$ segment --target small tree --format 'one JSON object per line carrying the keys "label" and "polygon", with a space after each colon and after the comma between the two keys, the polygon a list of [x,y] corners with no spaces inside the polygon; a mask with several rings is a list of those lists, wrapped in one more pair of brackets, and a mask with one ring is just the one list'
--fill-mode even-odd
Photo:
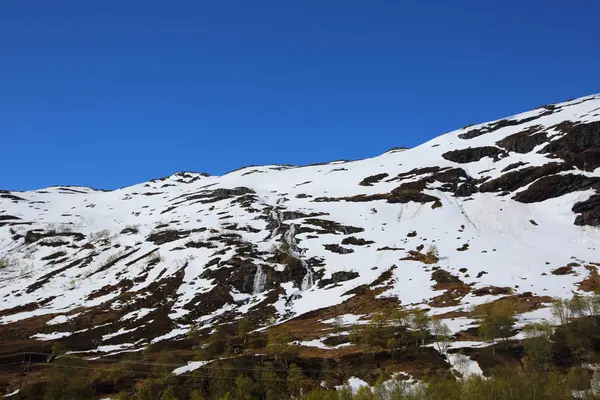
{"label": "small tree", "polygon": [[523,329],[524,334],[526,339],[524,345],[525,351],[533,366],[544,371],[548,370],[552,356],[552,346],[551,337],[553,333],[553,327],[547,322],[541,322],[526,325]]}
{"label": "small tree", "polygon": [[252,388],[252,380],[244,375],[240,374],[236,379],[235,384],[235,392],[234,390],[236,400],[251,400],[254,398],[251,396]]}
{"label": "small tree", "polygon": [[417,346],[425,346],[425,341],[429,334],[429,330],[431,322],[431,318],[428,314],[426,310],[419,309],[412,312],[411,317],[410,323],[413,330],[413,336],[415,337]]}
{"label": "small tree", "polygon": [[286,359],[289,357],[293,347],[289,345],[290,339],[289,333],[285,330],[276,326],[274,329],[269,330],[267,348],[270,353],[274,356],[276,360],[280,361],[286,369],[288,365]]}
{"label": "small tree", "polygon": [[411,319],[411,315],[409,311],[404,309],[397,309],[391,312],[390,318],[393,322],[396,332],[401,342],[404,342],[406,339],[406,334],[410,325]]}
{"label": "small tree", "polygon": [[580,294],[576,294],[568,301],[567,306],[570,312],[570,314],[576,317],[584,317],[587,310],[589,309],[588,304],[588,299]]}
{"label": "small tree", "polygon": [[448,351],[450,343],[450,338],[452,333],[449,327],[439,319],[437,319],[432,321],[432,334],[434,335],[436,346],[440,354],[446,355]]}
{"label": "small tree", "polygon": [[435,259],[439,259],[439,251],[438,247],[434,244],[430,245],[426,253],[426,255],[430,257]]}
{"label": "small tree", "polygon": [[242,318],[237,322],[236,331],[237,335],[241,337],[243,342],[243,347],[246,347],[249,331],[250,333],[250,323],[248,319],[246,318]]}
{"label": "small tree", "polygon": [[569,320],[571,316],[570,311],[569,303],[567,300],[559,299],[555,299],[552,306],[552,315],[556,318],[561,325],[565,325]]}
{"label": "small tree", "polygon": [[288,392],[291,396],[295,398],[301,395],[304,386],[305,378],[303,374],[301,369],[295,364],[291,364],[288,370],[287,383],[287,388]]}
{"label": "small tree", "polygon": [[202,393],[202,392],[198,390],[195,390],[190,393],[190,395],[189,400],[205,400],[205,398]]}
{"label": "small tree", "polygon": [[495,338],[502,338],[507,345],[508,339],[511,335],[512,331],[512,327],[516,320],[513,305],[507,301],[500,301],[479,306],[476,312],[476,317],[478,317],[480,321],[479,334],[492,343],[493,354],[495,354]]}
{"label": "small tree", "polygon": [[334,329],[333,328],[334,333],[339,333],[343,331],[344,323],[344,319],[340,316],[336,316],[332,324]]}

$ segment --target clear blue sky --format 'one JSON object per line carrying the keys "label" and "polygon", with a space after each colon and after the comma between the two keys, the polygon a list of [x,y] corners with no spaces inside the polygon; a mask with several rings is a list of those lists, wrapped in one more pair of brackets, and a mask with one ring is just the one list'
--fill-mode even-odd
{"label": "clear blue sky", "polygon": [[494,1],[310,0],[295,1],[273,0],[155,1],[121,0],[87,1],[7,0],[0,2],[0,189],[24,190],[65,184],[115,188],[184,170],[221,174],[244,165],[275,163],[304,164],[339,159],[354,159],[378,155],[393,146],[414,146],[440,134],[468,124],[498,118],[548,103],[600,92],[599,1],[513,0]]}

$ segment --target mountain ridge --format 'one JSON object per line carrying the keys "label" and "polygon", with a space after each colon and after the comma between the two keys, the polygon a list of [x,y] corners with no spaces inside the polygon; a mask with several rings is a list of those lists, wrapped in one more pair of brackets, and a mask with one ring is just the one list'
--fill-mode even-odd
{"label": "mountain ridge", "polygon": [[347,340],[330,346],[332,321],[339,317],[347,326],[364,323],[378,310],[423,308],[450,326],[457,348],[475,346],[472,331],[478,325],[471,309],[506,298],[519,306],[517,329],[532,321],[551,320],[551,299],[600,289],[598,276],[600,231],[600,94],[534,109],[511,117],[461,128],[404,151],[389,151],[372,158],[295,167],[279,165],[247,166],[220,176],[183,172],[110,191],[63,185],[24,192],[0,191],[0,336],[6,345],[0,353],[27,351],[49,352],[52,343],[61,342],[74,354],[90,357],[112,357],[155,347],[184,346],[191,329],[207,335],[219,326],[229,326],[246,317],[258,331],[277,325],[289,327],[302,355],[324,352],[335,358],[353,353]]}

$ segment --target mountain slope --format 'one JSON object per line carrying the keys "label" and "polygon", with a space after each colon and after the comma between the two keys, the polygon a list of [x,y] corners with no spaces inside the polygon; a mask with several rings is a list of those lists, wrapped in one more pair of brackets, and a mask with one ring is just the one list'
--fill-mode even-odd
{"label": "mountain slope", "polygon": [[138,350],[153,344],[182,339],[193,325],[202,330],[246,316],[261,325],[312,320],[312,325],[294,331],[306,347],[328,348],[314,326],[327,326],[337,314],[350,323],[380,308],[403,306],[430,308],[430,313],[444,317],[458,339],[475,323],[467,314],[471,307],[510,295],[522,302],[520,322],[551,316],[545,307],[553,296],[565,297],[578,290],[593,290],[598,284],[600,200],[600,94],[537,109],[505,119],[467,127],[443,135],[412,149],[392,151],[371,159],[298,167],[275,165],[243,168],[219,177],[186,172],[113,191],[100,191],[83,187],[55,187],[29,192],[0,192],[0,331],[5,353],[36,350],[47,351],[50,341],[61,339],[71,351],[99,355]]}

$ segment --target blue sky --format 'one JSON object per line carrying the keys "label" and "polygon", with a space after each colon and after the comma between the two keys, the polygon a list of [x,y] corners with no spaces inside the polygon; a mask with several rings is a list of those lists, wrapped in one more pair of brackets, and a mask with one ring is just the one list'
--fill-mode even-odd
{"label": "blue sky", "polygon": [[314,0],[292,1],[271,0],[83,1],[7,0],[0,4],[0,189],[20,190],[70,184],[112,189],[183,170],[221,174],[244,165],[276,163],[300,164],[375,156],[394,146],[415,146],[442,133],[470,124],[495,119],[553,102],[600,92],[600,57],[597,26],[600,4],[597,0],[561,1],[406,1],[396,0],[344,1]]}

